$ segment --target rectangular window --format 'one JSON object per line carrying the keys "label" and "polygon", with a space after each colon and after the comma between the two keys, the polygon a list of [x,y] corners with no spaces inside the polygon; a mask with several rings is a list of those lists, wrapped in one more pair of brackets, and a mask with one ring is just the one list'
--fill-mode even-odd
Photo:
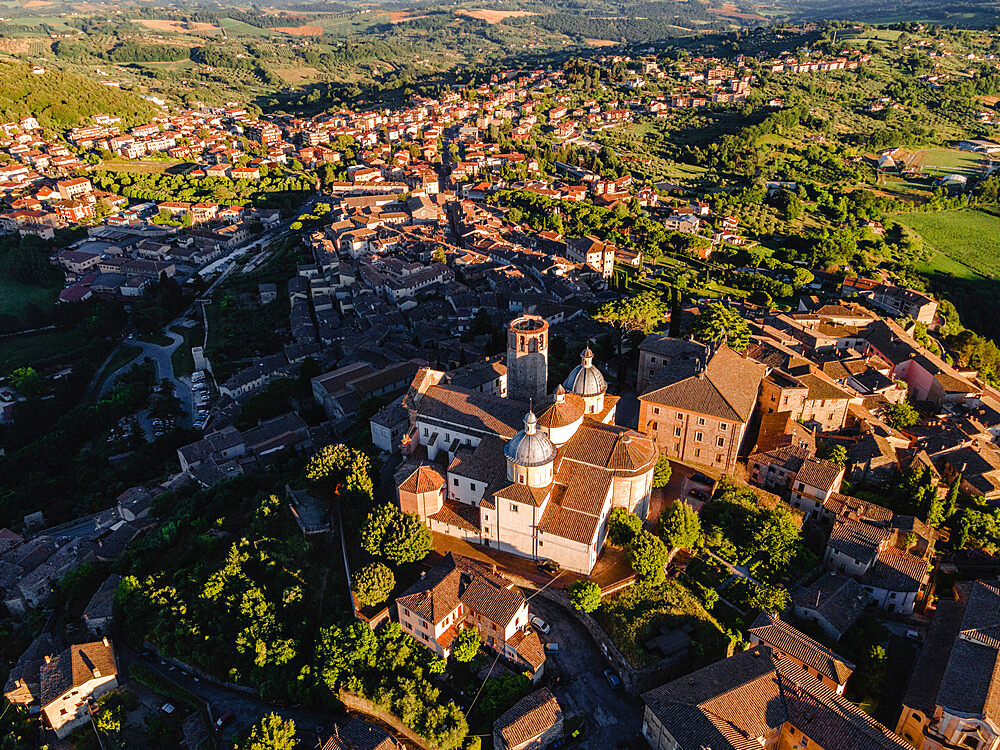
{"label": "rectangular window", "polygon": [[695,433],[695,442],[699,443],[703,441],[703,437],[704,437],[702,432],[699,431]]}
{"label": "rectangular window", "polygon": [[459,485],[459,480],[456,476],[454,479],[453,477],[453,482],[454,486],[458,487]]}
{"label": "rectangular window", "polygon": [[697,421],[698,426],[703,426],[705,423],[705,418],[701,417],[699,417]]}
{"label": "rectangular window", "polygon": [[679,420],[683,420],[683,413],[679,412],[677,412],[676,418]]}
{"label": "rectangular window", "polygon": [[682,433],[682,429],[680,426],[676,426],[674,430],[674,434],[676,437],[680,437]]}
{"label": "rectangular window", "polygon": [[476,490],[476,486],[474,482],[470,482],[469,488],[471,489],[469,490],[474,492]]}
{"label": "rectangular window", "polygon": [[538,541],[538,546],[541,547],[543,546],[543,541],[541,540]]}
{"label": "rectangular window", "polygon": [[660,414],[660,410],[659,407],[653,407],[652,409],[652,413],[655,415],[659,415]]}
{"label": "rectangular window", "polygon": [[510,510],[513,514],[518,512],[518,505],[514,503],[510,503]]}
{"label": "rectangular window", "polygon": [[695,457],[700,457],[700,449],[695,449],[694,453]]}
{"label": "rectangular window", "polygon": [[729,430],[728,429],[728,423],[722,422],[720,422],[720,430],[725,431]]}
{"label": "rectangular window", "polygon": [[425,427],[423,429],[423,434],[426,438],[428,435],[428,429],[429,428]]}
{"label": "rectangular window", "polygon": [[726,440],[722,437],[718,437],[716,443],[717,441],[717,447],[721,448],[724,447],[725,441]]}

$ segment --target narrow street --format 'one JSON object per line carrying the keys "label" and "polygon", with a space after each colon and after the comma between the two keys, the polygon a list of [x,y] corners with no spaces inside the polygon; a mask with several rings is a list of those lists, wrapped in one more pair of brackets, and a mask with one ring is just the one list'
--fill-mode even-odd
{"label": "narrow street", "polygon": [[642,704],[639,700],[628,696],[621,687],[613,689],[603,673],[610,666],[584,628],[558,605],[537,596],[530,600],[531,611],[551,626],[551,631],[542,640],[559,644],[559,653],[548,655],[546,670],[552,670],[561,680],[553,690],[568,716],[583,716],[587,724],[580,750],[610,750],[625,745],[641,731]]}
{"label": "narrow street", "polygon": [[146,660],[122,641],[116,641],[120,670],[127,675],[129,666],[139,663],[156,672],[205,701],[209,706],[209,712],[213,721],[227,712],[232,712],[237,719],[220,735],[220,748],[229,748],[233,740],[246,732],[253,723],[262,716],[272,712],[294,721],[298,730],[304,738],[315,740],[317,734],[331,732],[334,722],[346,719],[344,714],[327,713],[292,707],[276,707],[262,700],[255,694],[248,694],[218,686],[194,676],[175,666],[155,658]]}

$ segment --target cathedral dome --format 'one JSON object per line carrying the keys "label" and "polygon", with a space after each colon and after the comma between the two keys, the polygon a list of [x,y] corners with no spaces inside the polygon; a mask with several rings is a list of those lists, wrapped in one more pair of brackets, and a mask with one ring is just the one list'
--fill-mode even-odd
{"label": "cathedral dome", "polygon": [[553,444],[545,434],[537,431],[537,419],[533,411],[529,410],[524,419],[524,429],[518,432],[511,440],[506,443],[504,450],[505,455],[510,462],[520,467],[538,467],[552,462],[556,458],[557,450]]}
{"label": "cathedral dome", "polygon": [[581,364],[574,368],[564,382],[565,390],[582,397],[591,397],[604,394],[607,390],[607,385],[603,375],[593,363],[593,353],[588,346],[581,354]]}

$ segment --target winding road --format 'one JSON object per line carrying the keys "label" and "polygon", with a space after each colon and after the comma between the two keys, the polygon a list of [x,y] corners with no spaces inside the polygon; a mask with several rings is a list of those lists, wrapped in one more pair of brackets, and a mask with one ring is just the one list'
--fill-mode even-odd
{"label": "winding road", "polygon": [[[139,356],[150,359],[155,366],[156,381],[168,380],[173,384],[176,394],[182,405],[187,416],[191,417],[193,410],[193,399],[189,384],[176,376],[173,369],[172,353],[184,343],[184,337],[165,328],[162,333],[173,341],[170,345],[159,345],[138,339],[133,336],[128,337],[123,343],[141,348],[142,352]],[[99,396],[104,396],[111,390],[118,379],[124,373],[135,363],[134,359],[108,375],[101,386],[99,392]]]}

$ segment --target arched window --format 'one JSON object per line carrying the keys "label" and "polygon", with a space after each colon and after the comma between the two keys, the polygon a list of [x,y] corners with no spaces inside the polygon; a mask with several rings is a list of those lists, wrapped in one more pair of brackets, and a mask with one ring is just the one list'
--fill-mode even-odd
{"label": "arched window", "polygon": [[534,337],[529,340],[529,345],[528,350],[533,353],[537,351],[538,347],[538,342]]}

